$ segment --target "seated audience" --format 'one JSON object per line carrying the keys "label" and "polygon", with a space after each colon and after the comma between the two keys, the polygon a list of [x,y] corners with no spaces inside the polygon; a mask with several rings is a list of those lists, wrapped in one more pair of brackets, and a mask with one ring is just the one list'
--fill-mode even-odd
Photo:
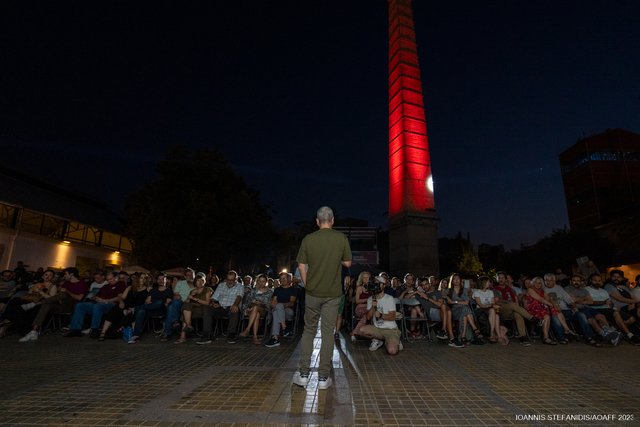
{"label": "seated audience", "polygon": [[356,336],[362,326],[366,324],[367,320],[365,315],[367,311],[367,299],[371,296],[368,292],[368,284],[370,283],[371,275],[367,270],[360,273],[356,282],[354,293],[352,301],[355,306],[353,310],[354,314],[354,318],[358,321],[351,331],[350,338],[353,343],[357,340]]}
{"label": "seated audience", "polygon": [[149,295],[148,286],[148,275],[145,274],[141,275],[133,275],[131,285],[126,287],[119,301],[105,314],[102,328],[98,338],[99,341],[104,341],[106,336],[115,337],[121,332],[123,327],[128,327],[132,324],[135,309],[143,305]]}
{"label": "seated audience", "polygon": [[476,324],[474,316],[470,306],[470,302],[469,297],[465,291],[460,275],[454,272],[450,277],[451,289],[450,296],[446,299],[451,308],[452,319],[458,323],[458,344],[463,344],[462,340],[466,340],[467,332],[467,326],[470,326],[474,337],[471,344],[484,344],[483,337]]}
{"label": "seated audience", "polygon": [[21,339],[20,342],[27,342],[37,340],[43,324],[49,313],[53,310],[59,313],[73,313],[76,304],[83,299],[88,290],[87,285],[84,281],[80,280],[79,272],[77,268],[73,267],[67,267],[64,271],[63,283],[57,289],[56,293],[39,301],[40,302],[34,303],[40,307],[34,320],[33,319],[32,330]]}
{"label": "seated audience", "polygon": [[169,341],[175,329],[180,329],[182,322],[180,321],[182,314],[182,306],[184,302],[186,302],[194,286],[194,280],[195,274],[194,270],[190,268],[186,268],[184,271],[184,279],[176,282],[172,287],[174,295],[173,299],[167,307],[167,312],[164,324],[164,330],[160,340],[163,342]]}
{"label": "seated audience", "polygon": [[[31,286],[28,292],[23,296],[10,299],[2,316],[3,320],[0,323],[0,337],[4,336],[8,328],[13,327],[20,335],[27,334],[31,330],[33,322],[41,306],[37,304],[46,298],[56,295],[57,291],[57,287],[53,281],[55,275],[52,270],[46,270],[42,276],[42,281]],[[21,338],[19,342],[24,342],[28,341]],[[30,336],[29,341],[32,340]]]}
{"label": "seated audience", "polygon": [[108,284],[102,287],[92,301],[79,303],[75,306],[68,331],[63,335],[66,337],[76,337],[82,335],[82,330],[86,314],[91,317],[90,337],[98,337],[100,328],[104,314],[106,313],[119,302],[126,287],[125,283],[118,280],[116,273],[108,273],[107,278]]}
{"label": "seated audience", "polygon": [[195,343],[198,344],[211,344],[212,334],[213,319],[221,320],[228,317],[227,336],[227,343],[232,344],[236,344],[236,332],[241,314],[241,306],[244,295],[244,288],[243,284],[237,281],[237,273],[231,269],[227,274],[225,281],[220,283],[217,287],[212,296],[211,309],[203,311],[203,338]]}
{"label": "seated audience", "polygon": [[288,337],[293,335],[293,331],[286,326],[286,321],[292,321],[295,315],[295,310],[298,292],[297,289],[291,286],[291,274],[282,272],[279,277],[280,285],[274,290],[271,304],[272,312],[272,322],[271,339],[264,345],[268,348],[280,346],[279,337],[281,330],[284,337]]}
{"label": "seated audience", "polygon": [[587,285],[586,289],[591,299],[588,304],[592,308],[604,316],[606,323],[601,322],[602,330],[601,334],[605,339],[610,338],[613,345],[617,345],[622,334],[617,331],[615,327],[610,325],[613,323],[626,335],[630,332],[622,319],[619,312],[613,309],[613,303],[609,294],[604,288],[604,284],[600,273],[593,273],[587,280]]}
{"label": "seated audience", "polygon": [[[183,316],[183,327],[179,338],[176,342],[176,344],[187,342],[187,333],[194,331],[192,324],[192,318],[203,318],[203,330],[204,338],[210,339],[211,332],[211,309],[209,305],[214,291],[210,287],[206,286],[206,275],[203,273],[196,273],[194,282],[195,286],[190,292],[182,306]],[[207,328],[207,319],[209,319],[209,324]]]}
{"label": "seated audience", "polygon": [[460,340],[456,340],[453,330],[452,323],[452,312],[445,300],[441,292],[435,289],[435,285],[436,281],[428,277],[422,277],[419,282],[416,294],[417,299],[421,304],[428,319],[434,322],[441,322],[441,330],[436,335],[437,339],[448,340],[448,345],[452,347],[462,347]]}
{"label": "seated audience", "polygon": [[476,303],[478,313],[483,315],[487,318],[490,332],[488,340],[492,343],[496,343],[500,342],[502,344],[508,343],[506,332],[501,329],[500,319],[499,315],[500,305],[496,303],[496,298],[492,289],[491,290],[492,283],[491,278],[483,276],[478,279],[479,289],[474,289],[472,295]]}
{"label": "seated audience", "polygon": [[626,284],[624,273],[620,270],[615,269],[610,271],[610,281],[606,284],[604,288],[609,294],[614,305],[614,309],[618,311],[624,323],[630,331],[626,338],[630,341],[634,342],[638,342],[637,334],[640,334],[639,322],[637,320],[640,316],[640,299],[633,296],[630,288]]}
{"label": "seated audience", "polygon": [[417,289],[415,281],[415,276],[408,272],[404,277],[404,283],[396,290],[396,294],[405,312],[404,314],[408,315],[410,320],[408,334],[413,338],[422,338],[422,334],[418,329],[418,323],[416,319],[425,317],[420,301],[417,298]]}
{"label": "seated audience", "polygon": [[146,321],[149,316],[155,314],[162,314],[166,313],[166,307],[170,304],[173,299],[173,292],[169,286],[167,286],[166,277],[165,273],[158,273],[156,277],[155,285],[149,290],[149,294],[145,300],[143,305],[139,305],[135,307],[135,317],[133,334],[128,343],[134,343],[138,342],[143,332]]}
{"label": "seated audience", "polygon": [[273,290],[269,289],[267,285],[267,277],[263,274],[259,274],[255,280],[255,286],[251,291],[246,299],[243,309],[248,318],[247,326],[239,335],[245,339],[252,330],[253,336],[253,343],[257,345],[262,344],[258,337],[258,330],[261,318],[266,320],[266,316],[271,312],[271,302],[273,294]]}
{"label": "seated audience", "polygon": [[[539,319],[542,323],[543,343],[550,345],[557,345],[556,341],[550,338],[549,333],[552,317],[556,317],[560,325],[565,329],[559,332],[567,332],[569,328],[558,306],[546,298],[543,289],[543,279],[540,277],[533,277],[531,287],[528,289],[526,297],[526,305],[527,309],[535,318]],[[564,335],[559,335],[561,344],[569,344]]]}
{"label": "seated audience", "polygon": [[[494,293],[500,306],[499,315],[502,320],[513,320],[516,326],[518,336],[520,343],[526,346],[531,345],[526,331],[525,320],[530,321],[533,317],[527,310],[520,306],[518,297],[512,286],[509,286],[507,279],[509,276],[504,272],[500,271],[496,273],[497,282],[494,288]],[[511,284],[514,282],[511,279]]]}

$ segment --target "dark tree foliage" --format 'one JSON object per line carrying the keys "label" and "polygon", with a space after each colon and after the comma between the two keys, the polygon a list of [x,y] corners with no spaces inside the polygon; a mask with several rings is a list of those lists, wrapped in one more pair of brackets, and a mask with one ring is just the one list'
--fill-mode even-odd
{"label": "dark tree foliage", "polygon": [[157,164],[157,178],[129,196],[125,206],[125,215],[129,233],[135,241],[134,254],[139,263],[152,268],[168,268],[178,266],[221,266],[226,269],[249,265],[258,260],[275,234],[271,221],[269,207],[260,202],[258,193],[248,188],[243,179],[238,176],[219,152],[212,150],[191,152],[183,147],[175,147],[168,151],[166,158]]}
{"label": "dark tree foliage", "polygon": [[586,256],[595,261],[597,265],[607,265],[611,262],[613,250],[609,241],[593,230],[579,231],[570,231],[566,229],[555,229],[550,235],[543,238],[534,245],[529,247],[524,247],[519,250],[513,250],[506,253],[504,265],[498,267],[514,273],[521,273],[539,275],[549,272],[553,272],[558,268],[562,268],[565,273],[572,271],[572,267],[576,265],[576,258]]}

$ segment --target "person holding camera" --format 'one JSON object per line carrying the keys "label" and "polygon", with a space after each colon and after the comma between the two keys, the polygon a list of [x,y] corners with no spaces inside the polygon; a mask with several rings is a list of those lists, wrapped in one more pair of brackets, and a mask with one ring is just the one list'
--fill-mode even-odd
{"label": "person holding camera", "polygon": [[370,325],[365,325],[360,328],[359,335],[373,339],[369,348],[370,351],[375,351],[384,345],[389,355],[394,355],[403,349],[400,338],[401,334],[396,322],[396,304],[394,298],[384,292],[384,283],[379,282],[384,278],[376,277],[374,282],[369,284],[368,290],[371,295],[367,301],[367,306],[366,319],[373,323]]}

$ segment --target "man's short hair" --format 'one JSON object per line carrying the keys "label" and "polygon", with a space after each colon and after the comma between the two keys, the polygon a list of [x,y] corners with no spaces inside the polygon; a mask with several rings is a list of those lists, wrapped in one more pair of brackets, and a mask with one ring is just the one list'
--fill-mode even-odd
{"label": "man's short hair", "polygon": [[334,215],[333,211],[330,207],[326,206],[321,206],[317,211],[317,216],[316,216],[318,221],[323,224],[329,223],[334,219]]}
{"label": "man's short hair", "polygon": [[67,273],[78,279],[80,278],[79,270],[77,268],[73,267],[68,267],[63,270],[65,274],[66,273]]}
{"label": "man's short hair", "polygon": [[588,285],[591,285],[592,283],[592,279],[596,276],[601,277],[600,273],[591,273],[593,274],[589,275],[587,281]]}
{"label": "man's short hair", "polygon": [[235,270],[229,270],[227,273],[227,275],[233,274],[236,278],[237,280],[238,274]]}
{"label": "man's short hair", "polygon": [[281,272],[280,272],[278,276],[279,278],[283,276],[283,275],[287,276],[290,280],[294,277],[293,276],[292,274],[288,272],[283,271]]}
{"label": "man's short hair", "polygon": [[612,269],[609,273],[610,277],[611,277],[615,274],[617,274],[622,277],[624,278],[625,276],[623,271],[618,269]]}
{"label": "man's short hair", "polygon": [[545,275],[544,273],[543,279],[546,280],[554,279],[556,278],[555,274],[551,273],[546,273]]}
{"label": "man's short hair", "polygon": [[196,275],[195,270],[189,267],[185,268],[185,269],[183,273],[186,275],[187,272],[190,271],[194,277]]}

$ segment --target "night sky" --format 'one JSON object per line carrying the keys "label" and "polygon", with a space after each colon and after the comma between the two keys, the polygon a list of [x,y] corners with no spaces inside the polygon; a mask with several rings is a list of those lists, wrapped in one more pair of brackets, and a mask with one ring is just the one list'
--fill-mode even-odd
{"label": "night sky", "polygon": [[[373,226],[385,225],[388,200],[387,129],[387,6],[384,0],[235,1],[201,2],[3,2],[0,6],[0,141],[3,164],[99,200],[119,211],[125,196],[153,176],[153,166],[169,146],[181,143],[194,148],[217,148],[264,200],[273,204],[275,224],[283,227],[312,217],[319,204],[331,204],[342,217],[367,218]],[[531,243],[568,223],[557,155],[583,136],[613,127],[640,132],[640,2],[633,0],[603,1],[493,1],[443,2],[416,0],[414,8],[441,236],[470,232],[473,243],[504,243],[508,248]]]}

